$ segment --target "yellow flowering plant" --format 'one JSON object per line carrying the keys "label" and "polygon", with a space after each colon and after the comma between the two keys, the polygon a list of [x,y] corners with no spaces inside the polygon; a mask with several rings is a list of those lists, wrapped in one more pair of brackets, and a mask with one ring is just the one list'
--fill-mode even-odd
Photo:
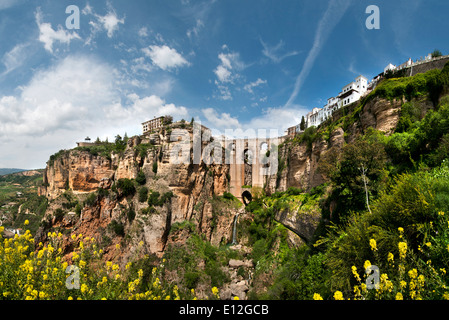
{"label": "yellow flowering plant", "polygon": [[[73,234],[69,237],[76,245],[73,254],[64,256],[62,248],[63,237],[61,233],[52,232],[47,234],[48,240],[45,244],[41,243],[35,244],[29,229],[23,235],[17,235],[13,238],[3,238],[2,233],[4,229],[0,227],[0,299],[13,300],[48,300],[87,299],[92,300],[99,299],[181,299],[180,292],[176,285],[172,285],[164,282],[162,269],[154,267],[150,270],[146,271],[141,268],[133,268],[133,263],[129,262],[122,268],[116,263],[105,261],[102,252],[97,246],[95,239]],[[190,292],[182,299],[195,299],[195,293]],[[120,250],[120,246],[116,246],[116,250]],[[146,263],[141,259],[143,266]],[[77,280],[80,286],[76,287]],[[71,264],[74,268],[68,268]]]}

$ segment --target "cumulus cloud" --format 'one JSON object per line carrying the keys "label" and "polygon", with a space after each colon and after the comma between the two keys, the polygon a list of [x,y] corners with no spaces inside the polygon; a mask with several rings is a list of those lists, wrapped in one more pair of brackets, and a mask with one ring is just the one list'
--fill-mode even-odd
{"label": "cumulus cloud", "polygon": [[[77,140],[82,140],[86,135],[112,138],[117,134],[127,133],[132,135],[141,133],[140,123],[154,116],[170,114],[176,117],[188,118],[188,109],[183,106],[178,106],[155,95],[143,96],[133,93],[125,97],[120,96],[120,92],[117,71],[109,65],[96,58],[79,56],[68,56],[47,69],[35,73],[27,85],[20,87],[21,93],[17,95],[0,96],[0,147],[3,151],[0,157],[0,167],[4,166],[8,167],[15,164],[28,168],[33,167],[43,167],[51,154],[63,148],[73,148]],[[33,160],[24,158],[23,154],[33,154]]]}
{"label": "cumulus cloud", "polygon": [[203,115],[205,116],[207,120],[209,125],[211,125],[211,128],[220,130],[231,129],[236,129],[241,127],[241,126],[238,119],[234,117],[233,117],[228,113],[223,113],[219,114],[215,109],[211,108],[207,108],[202,110]]}
{"label": "cumulus cloud", "polygon": [[40,11],[39,7],[35,14],[36,22],[39,28],[39,40],[44,44],[44,48],[49,52],[53,53],[53,45],[55,41],[62,42],[60,43],[70,44],[71,40],[76,39],[81,39],[79,35],[75,32],[69,32],[60,25],[58,25],[57,30],[53,29],[50,23],[43,22],[41,9]]}
{"label": "cumulus cloud", "polygon": [[169,70],[178,68],[184,66],[189,65],[189,62],[180,54],[176,50],[165,45],[160,46],[154,45],[149,46],[149,47],[142,49],[145,55],[149,57],[152,60],[153,64],[157,66],[163,70]]}

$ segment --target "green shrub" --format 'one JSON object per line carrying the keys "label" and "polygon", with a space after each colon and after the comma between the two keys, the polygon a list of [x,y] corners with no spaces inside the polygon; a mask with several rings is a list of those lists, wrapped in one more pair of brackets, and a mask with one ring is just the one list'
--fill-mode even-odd
{"label": "green shrub", "polygon": [[133,208],[129,208],[127,211],[127,217],[129,222],[131,223],[134,219],[136,215],[135,210]]}
{"label": "green shrub", "polygon": [[227,200],[235,200],[236,198],[236,197],[232,195],[232,194],[228,192],[224,192],[223,194],[223,198]]}
{"label": "green shrub", "polygon": [[197,285],[200,280],[201,276],[201,273],[197,271],[189,271],[184,274],[184,276],[185,286],[190,289],[192,289],[196,288]]}
{"label": "green shrub", "polygon": [[139,202],[146,202],[148,198],[148,191],[149,191],[147,187],[141,187],[138,192],[138,198]]}
{"label": "green shrub", "polygon": [[141,185],[144,185],[146,182],[146,178],[144,173],[143,170],[140,170],[136,178],[136,182]]}
{"label": "green shrub", "polygon": [[156,174],[157,174],[158,168],[158,164],[155,160],[155,162],[153,162],[152,169],[153,173]]}
{"label": "green shrub", "polygon": [[129,196],[134,195],[134,194],[136,191],[136,189],[132,180],[125,178],[123,178],[118,180],[116,186],[120,191],[122,196]]}
{"label": "green shrub", "polygon": [[117,220],[112,220],[108,227],[112,231],[117,235],[120,236],[124,236],[125,234],[124,227],[122,223],[115,221]]}
{"label": "green shrub", "polygon": [[92,206],[96,203],[97,197],[96,193],[90,193],[84,202],[84,206]]}
{"label": "green shrub", "polygon": [[159,206],[159,201],[160,193],[156,191],[153,191],[149,194],[148,201],[149,206]]}
{"label": "green shrub", "polygon": [[290,195],[299,195],[303,193],[304,192],[301,188],[293,187],[289,187],[287,190],[287,194]]}

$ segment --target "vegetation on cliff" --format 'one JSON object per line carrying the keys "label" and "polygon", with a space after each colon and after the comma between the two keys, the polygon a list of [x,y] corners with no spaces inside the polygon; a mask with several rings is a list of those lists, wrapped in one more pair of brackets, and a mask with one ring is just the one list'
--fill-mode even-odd
{"label": "vegetation on cliff", "polygon": [[[411,77],[391,77],[380,83],[376,89],[358,103],[349,106],[317,128],[313,127],[281,145],[275,191],[253,189],[252,200],[243,210],[241,203],[224,188],[217,194],[212,189],[220,173],[226,186],[228,171],[213,167],[169,167],[163,153],[169,151],[146,142],[132,145],[117,135],[116,142],[75,149],[111,160],[111,154],[117,154],[119,160],[130,156],[119,178],[105,179],[96,191],[79,196],[67,188],[55,200],[28,194],[21,209],[40,213],[34,218],[16,214],[15,224],[26,224],[34,233],[44,212],[48,209],[38,234],[43,243],[33,242],[30,231],[10,239],[0,239],[0,285],[4,299],[81,299],[212,298],[238,296],[227,292],[236,279],[242,283],[243,297],[261,299],[449,299],[449,276],[447,272],[449,251],[449,64],[442,70],[433,70]],[[309,157],[316,156],[317,167],[325,182],[308,190],[288,185],[279,192],[280,182],[291,164],[295,146]],[[399,105],[396,125],[386,133],[362,124],[366,109],[381,100],[386,105]],[[66,268],[70,263],[80,267],[82,285],[78,291],[65,288]],[[84,223],[90,223],[99,238],[78,234]],[[68,151],[62,151],[50,157],[49,166]],[[234,225],[239,245],[230,246]],[[336,131],[342,140],[333,144]],[[0,179],[0,187],[10,186]],[[152,150],[159,153],[147,157]]]}

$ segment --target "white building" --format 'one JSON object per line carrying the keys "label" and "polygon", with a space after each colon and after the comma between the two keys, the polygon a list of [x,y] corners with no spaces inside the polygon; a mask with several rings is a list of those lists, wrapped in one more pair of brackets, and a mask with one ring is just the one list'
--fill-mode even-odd
{"label": "white building", "polygon": [[341,106],[345,106],[349,104],[353,103],[359,100],[363,93],[367,91],[368,84],[368,80],[365,77],[361,76],[361,75],[354,80],[356,81],[349,84],[344,87],[343,88],[338,97],[339,97],[341,104]]}
{"label": "white building", "polygon": [[396,66],[390,63],[390,64],[387,65],[384,69],[384,73],[385,73],[390,70],[395,70],[396,68]]}
{"label": "white building", "polygon": [[315,108],[310,112],[306,115],[306,127],[317,126],[323,122],[330,117],[334,111],[340,108],[355,102],[359,100],[362,95],[367,91],[368,87],[368,80],[364,76],[360,75],[352,82],[343,87],[342,90],[337,97],[332,97],[327,100],[327,104],[322,108]]}

